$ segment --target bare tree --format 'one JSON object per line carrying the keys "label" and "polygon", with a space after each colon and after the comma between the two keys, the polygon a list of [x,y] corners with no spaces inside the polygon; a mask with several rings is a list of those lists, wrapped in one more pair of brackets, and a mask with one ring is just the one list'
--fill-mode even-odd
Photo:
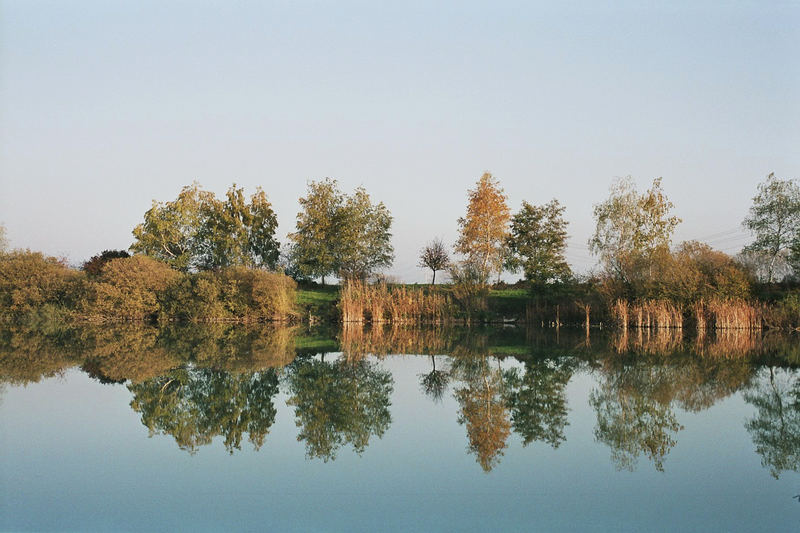
{"label": "bare tree", "polygon": [[436,238],[427,244],[421,251],[419,267],[432,269],[433,274],[432,285],[435,284],[435,280],[436,272],[447,268],[450,263],[449,255],[446,247],[440,239]]}

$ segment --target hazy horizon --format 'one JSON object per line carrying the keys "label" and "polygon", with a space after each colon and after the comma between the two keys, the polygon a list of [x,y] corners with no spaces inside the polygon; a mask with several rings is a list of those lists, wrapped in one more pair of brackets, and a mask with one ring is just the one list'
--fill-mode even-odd
{"label": "hazy horizon", "polygon": [[592,206],[605,199],[615,177],[631,175],[642,190],[657,176],[682,220],[674,240],[699,239],[732,254],[749,240],[741,225],[758,185],[770,171],[783,178],[800,178],[800,67],[795,56],[800,36],[800,3],[625,3],[609,9],[591,4],[478,3],[376,5],[366,2],[275,3],[137,2],[0,2],[0,217],[12,246],[40,250],[78,263],[105,249],[127,248],[134,240],[130,232],[153,202],[170,200],[194,180],[220,195],[234,182],[251,194],[258,185],[266,191],[279,218],[278,240],[286,242],[308,180],[336,177],[346,192],[362,184],[376,201],[384,201],[394,217],[395,264],[387,273],[405,281],[424,281],[428,273],[416,267],[420,247],[437,235],[452,245],[466,207],[467,191],[486,170],[498,177],[515,212],[523,200],[539,205],[556,197],[565,207],[571,238],[567,258],[576,270],[584,271],[594,263],[585,244],[593,230]]}

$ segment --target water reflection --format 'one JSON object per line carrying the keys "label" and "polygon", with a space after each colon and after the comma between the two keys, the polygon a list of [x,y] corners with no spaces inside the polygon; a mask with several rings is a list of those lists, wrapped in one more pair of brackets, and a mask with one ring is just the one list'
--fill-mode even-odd
{"label": "water reflection", "polygon": [[323,359],[305,358],[297,361],[288,368],[285,379],[290,397],[287,403],[294,408],[296,426],[300,429],[296,439],[305,443],[307,456],[325,461],[335,459],[338,448],[350,444],[358,455],[363,453],[373,435],[381,438],[391,423],[390,399],[393,388],[392,374],[382,369],[375,363],[362,359],[356,360],[341,358],[329,362]]}
{"label": "water reflection", "polygon": [[[681,411],[700,412],[739,392],[754,411],[744,424],[764,467],[776,477],[787,471],[800,471],[800,384],[798,343],[793,337],[728,333],[687,339],[673,331],[629,331],[605,335],[568,330],[478,329],[347,328],[334,332],[294,328],[248,327],[218,324],[206,326],[143,327],[134,325],[32,329],[10,327],[0,328],[0,386],[29,384],[76,366],[103,384],[125,384],[132,395],[131,406],[151,435],[170,435],[181,449],[193,454],[219,437],[228,452],[235,453],[247,439],[256,450],[264,445],[280,409],[290,409],[308,458],[331,462],[344,447],[363,455],[374,438],[382,438],[392,425],[391,401],[396,379],[381,360],[391,354],[424,354],[429,368],[416,374],[416,387],[434,404],[452,406],[452,419],[463,425],[469,453],[486,473],[498,466],[513,437],[524,446],[539,442],[556,449],[566,441],[571,409],[566,388],[577,374],[590,375],[593,385],[588,400],[595,414],[594,438],[609,449],[612,462],[619,470],[633,470],[643,460],[662,472],[684,428]],[[276,399],[282,393],[287,405]]]}
{"label": "water reflection", "polygon": [[797,372],[771,367],[761,370],[762,379],[756,381],[744,393],[745,400],[756,408],[756,415],[747,421],[745,427],[752,437],[757,453],[762,457],[762,465],[770,470],[771,474],[777,479],[782,471],[800,471],[800,376]]}
{"label": "water reflection", "polygon": [[130,407],[141,415],[142,424],[148,428],[151,436],[157,433],[171,435],[181,449],[194,453],[199,446],[210,444],[215,436],[223,436],[225,448],[231,453],[240,447],[245,432],[256,450],[262,446],[277,413],[273,400],[278,391],[278,377],[274,368],[261,372],[238,374],[214,369],[189,367],[171,371],[159,377],[127,385],[133,396]]}

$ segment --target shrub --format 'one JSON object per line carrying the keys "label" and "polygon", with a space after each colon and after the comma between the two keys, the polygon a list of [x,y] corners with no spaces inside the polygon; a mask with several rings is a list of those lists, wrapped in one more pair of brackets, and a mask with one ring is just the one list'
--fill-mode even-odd
{"label": "shrub", "polygon": [[80,273],[68,268],[63,260],[26,250],[16,250],[9,253],[0,255],[0,313],[14,314],[18,315],[36,313],[45,306],[49,307],[50,311],[75,308],[80,303],[81,297],[85,291],[84,278]]}
{"label": "shrub", "polygon": [[89,313],[106,319],[141,320],[155,317],[161,309],[160,302],[163,293],[169,285],[182,275],[164,263],[146,256],[137,255],[127,258],[111,259],[104,267],[94,286],[94,304]]}

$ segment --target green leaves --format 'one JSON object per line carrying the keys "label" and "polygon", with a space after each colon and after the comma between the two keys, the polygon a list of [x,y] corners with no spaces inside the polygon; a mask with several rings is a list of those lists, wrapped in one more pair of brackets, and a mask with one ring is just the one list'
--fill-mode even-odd
{"label": "green leaves", "polygon": [[508,252],[505,266],[512,271],[522,269],[526,279],[537,284],[544,284],[566,281],[571,275],[571,270],[564,256],[567,236],[567,222],[563,217],[564,208],[556,199],[541,206],[534,206],[524,201],[520,211],[512,217],[510,233],[506,241]]}
{"label": "green leaves", "polygon": [[133,234],[136,239],[130,250],[165,261],[178,270],[187,271],[191,269],[206,270],[223,268],[229,266],[240,266],[274,268],[279,257],[279,245],[274,236],[277,229],[277,218],[264,192],[259,187],[248,203],[242,188],[237,188],[234,184],[227,192],[224,200],[217,199],[213,193],[201,190],[199,184],[195,183],[190,186],[184,187],[176,200],[164,203],[154,202],[152,208],[145,213],[145,220],[134,229]]}
{"label": "green leaves", "polygon": [[752,256],[760,256],[765,260],[764,277],[767,282],[775,281],[779,272],[789,259],[794,264],[800,263],[800,187],[792,180],[780,180],[771,172],[764,183],[758,185],[758,193],[754,198],[748,217],[743,221],[743,225],[755,235],[755,241],[746,247],[744,251]]}
{"label": "green leaves", "polygon": [[661,178],[656,178],[649,190],[641,194],[637,191],[633,180],[629,177],[617,181],[612,187],[610,197],[604,202],[595,206],[594,213],[596,224],[595,234],[589,242],[590,250],[599,255],[603,264],[612,275],[626,281],[641,275],[649,277],[651,272],[650,261],[654,253],[660,248],[669,248],[674,230],[681,221],[678,217],[668,215],[674,206],[666,197],[661,187]]}
{"label": "green leaves", "polygon": [[292,240],[291,261],[300,274],[311,277],[323,277],[334,274],[344,279],[364,279],[373,273],[392,264],[394,252],[391,242],[391,232],[392,216],[382,201],[374,205],[365,189],[358,187],[350,197],[339,190],[336,180],[328,178],[320,182],[309,182],[307,196],[299,200],[302,210],[297,216],[297,231],[288,236]]}

